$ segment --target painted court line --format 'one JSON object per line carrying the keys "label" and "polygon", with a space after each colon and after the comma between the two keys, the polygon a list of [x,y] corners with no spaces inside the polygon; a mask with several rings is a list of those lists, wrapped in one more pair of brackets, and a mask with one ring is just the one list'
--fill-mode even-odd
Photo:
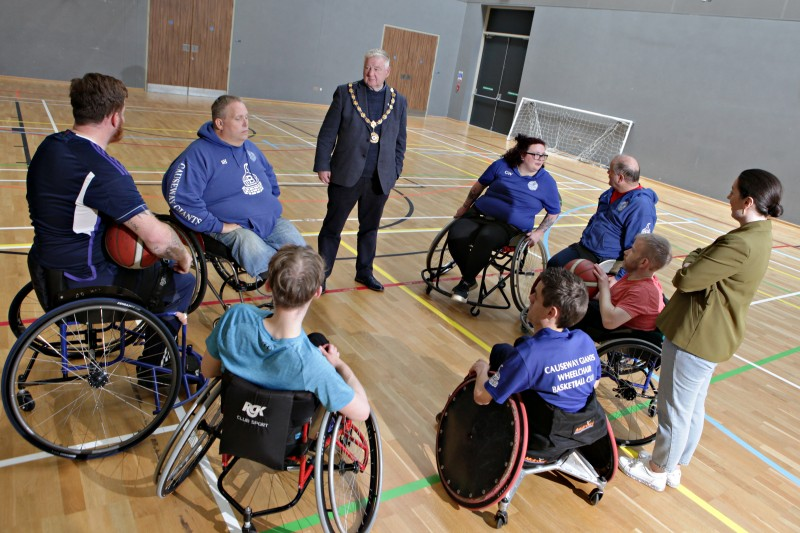
{"label": "painted court line", "polygon": [[55,122],[51,114],[48,106],[45,100],[43,98],[41,101],[47,115],[50,121],[54,133],[57,133],[59,131]]}

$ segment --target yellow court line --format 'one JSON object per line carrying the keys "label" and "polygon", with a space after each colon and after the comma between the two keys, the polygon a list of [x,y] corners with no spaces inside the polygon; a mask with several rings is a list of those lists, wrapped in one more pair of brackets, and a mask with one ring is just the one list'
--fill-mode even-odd
{"label": "yellow court line", "polygon": [[415,154],[432,160],[439,164],[453,169],[457,171],[470,177],[478,178],[479,176],[475,174],[462,169],[444,162],[440,160],[428,155],[421,152],[415,152]]}
{"label": "yellow court line", "polygon": [[[724,524],[732,530],[738,533],[745,533],[748,531],[743,528],[702,499],[682,484],[676,489],[682,494],[692,501],[702,509],[704,510]],[[638,457],[638,453],[635,454],[625,446],[619,446],[619,450],[621,451],[630,457],[634,458]]]}
{"label": "yellow court line", "polygon": [[[487,352],[491,352],[491,347],[469,331],[469,330],[440,311],[431,304],[420,297],[399,281],[391,276],[384,270],[379,267],[373,266],[374,269],[393,284],[395,284],[407,294],[443,320]],[[342,241],[341,245],[351,253],[357,256],[357,251],[346,243]]]}

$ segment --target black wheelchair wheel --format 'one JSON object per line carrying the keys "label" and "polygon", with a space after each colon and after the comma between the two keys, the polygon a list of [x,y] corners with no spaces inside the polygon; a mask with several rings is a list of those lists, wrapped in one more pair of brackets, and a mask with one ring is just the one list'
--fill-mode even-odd
{"label": "black wheelchair wheel", "polygon": [[187,229],[169,215],[157,214],[158,219],[171,227],[176,233],[191,255],[193,260],[191,271],[195,278],[195,285],[192,297],[187,313],[192,313],[202,304],[205,294],[208,281],[208,275],[206,259],[200,242],[193,232]]}
{"label": "black wheelchair wheel", "polygon": [[475,378],[471,377],[460,384],[450,396],[438,425],[436,448],[437,467],[443,487],[450,497],[460,505],[471,510],[485,509],[498,503],[511,488],[520,474],[523,465],[527,443],[527,422],[524,406],[515,396],[502,405],[495,402],[482,406],[475,403],[473,397]]}
{"label": "black wheelchair wheel", "polygon": [[68,303],[45,314],[27,329],[12,347],[3,369],[2,398],[6,413],[14,428],[29,442],[43,451],[68,458],[85,459],[110,455],[129,448],[143,440],[157,428],[168,414],[176,398],[182,377],[175,340],[160,320],[141,306],[108,298],[96,298]]}
{"label": "black wheelchair wheel", "polygon": [[534,282],[544,269],[546,265],[547,259],[546,252],[543,244],[539,242],[532,247],[528,247],[526,240],[522,239],[516,247],[512,265],[513,272],[511,276],[512,296],[515,305],[519,311],[525,310],[529,305],[529,297]]}
{"label": "black wheelchair wheel", "polygon": [[28,326],[45,313],[35,293],[32,282],[27,282],[12,300],[8,312],[8,318],[9,326],[16,337],[19,338]]}
{"label": "black wheelchair wheel", "polygon": [[154,476],[157,487],[157,495],[164,497],[176,490],[179,486],[193,471],[205,455],[215,440],[220,436],[222,419],[221,404],[221,394],[222,384],[220,379],[216,378],[201,395],[187,414],[183,417],[179,426],[173,434],[160,455]]}
{"label": "black wheelchair wheel", "polygon": [[422,278],[428,286],[430,288],[434,287],[439,288],[443,277],[456,268],[456,264],[451,254],[447,245],[447,234],[454,221],[450,221],[436,236],[433,240],[426,256],[425,270],[421,273]]}
{"label": "black wheelchair wheel", "polygon": [[375,521],[379,507],[382,482],[382,448],[377,422],[373,413],[365,422],[358,422],[338,414],[326,413],[321,426],[315,454],[315,478],[317,507],[324,532],[352,533],[370,531]]}
{"label": "black wheelchair wheel", "polygon": [[654,440],[658,426],[656,413],[658,376],[660,368],[661,349],[657,345],[635,338],[625,338],[607,342],[598,347],[602,369],[602,377],[596,390],[598,399],[607,413],[617,444],[622,445],[637,446],[646,444]]}

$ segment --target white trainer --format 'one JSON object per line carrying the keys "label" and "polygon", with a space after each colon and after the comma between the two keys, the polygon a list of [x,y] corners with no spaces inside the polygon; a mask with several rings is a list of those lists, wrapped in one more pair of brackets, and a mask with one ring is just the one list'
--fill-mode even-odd
{"label": "white trainer", "polygon": [[[667,473],[666,485],[672,488],[678,488],[681,483],[681,468],[679,467],[671,472]],[[651,458],[650,452],[643,450],[639,451],[638,459],[648,464]]]}
{"label": "white trainer", "polygon": [[646,463],[639,459],[635,459],[628,457],[619,457],[619,467],[622,472],[637,481],[659,492],[664,491],[666,484],[667,474],[654,472],[650,470]]}

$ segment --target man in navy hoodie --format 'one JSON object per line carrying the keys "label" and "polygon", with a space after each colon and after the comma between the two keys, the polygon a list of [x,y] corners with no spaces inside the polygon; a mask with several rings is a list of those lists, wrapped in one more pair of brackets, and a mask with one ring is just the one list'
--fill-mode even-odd
{"label": "man in navy hoodie", "polygon": [[250,133],[248,111],[241,98],[230,95],[222,95],[211,106],[212,120],[204,124],[198,131],[198,136],[171,165],[163,178],[162,191],[173,214],[187,227],[209,235],[229,248],[234,258],[250,275],[264,279],[270,259],[280,247],[286,244],[306,245],[304,239],[291,222],[281,217],[282,207],[278,198],[280,191],[273,168],[255,144],[247,139]]}
{"label": "man in navy hoodie", "polygon": [[625,250],[632,247],[635,237],[641,233],[653,233],[657,218],[655,204],[659,201],[655,191],[641,187],[639,183],[639,165],[635,158],[625,154],[620,154],[612,159],[608,171],[610,189],[606,190],[599,198],[597,211],[590,219],[579,242],[571,245],[555,255],[548,261],[547,266],[564,266],[573,259],[582,258],[598,263],[611,259],[621,259]]}

